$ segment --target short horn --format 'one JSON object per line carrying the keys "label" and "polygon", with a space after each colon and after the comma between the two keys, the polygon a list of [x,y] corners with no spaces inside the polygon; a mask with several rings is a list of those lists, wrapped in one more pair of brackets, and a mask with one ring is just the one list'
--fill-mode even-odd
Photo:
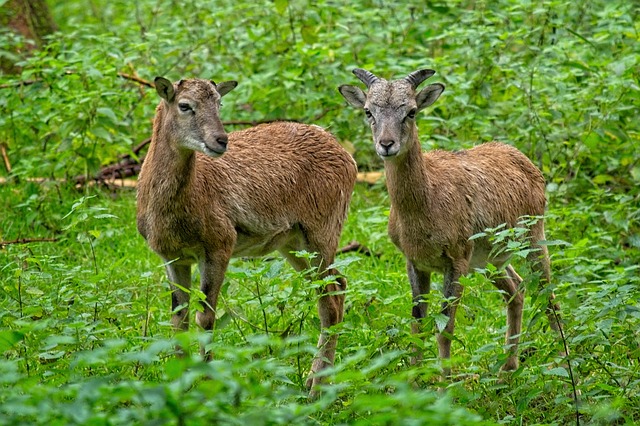
{"label": "short horn", "polygon": [[430,69],[423,69],[421,70],[415,71],[409,74],[405,79],[407,81],[411,84],[414,89],[415,89],[423,82],[427,79],[435,74],[435,71]]}
{"label": "short horn", "polygon": [[366,70],[357,68],[353,70],[353,72],[367,87],[368,88],[374,83],[380,79],[372,73]]}

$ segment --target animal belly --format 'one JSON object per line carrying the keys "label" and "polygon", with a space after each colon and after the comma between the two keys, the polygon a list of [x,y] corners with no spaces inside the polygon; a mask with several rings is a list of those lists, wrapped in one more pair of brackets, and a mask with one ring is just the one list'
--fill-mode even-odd
{"label": "animal belly", "polygon": [[400,248],[406,258],[410,260],[419,270],[426,271],[433,271],[442,272],[450,265],[451,261],[445,254],[442,248],[436,245],[430,244],[429,240],[424,240],[417,244],[407,244]]}
{"label": "animal belly", "polygon": [[498,253],[494,246],[493,248],[488,241],[479,239],[474,245],[474,248],[470,262],[470,271],[485,268],[488,263],[490,263],[497,267],[501,267],[509,258],[509,253]]}
{"label": "animal belly", "polygon": [[233,257],[257,257],[264,256],[286,245],[291,237],[291,230],[288,229],[283,231],[266,234],[252,234],[240,231],[237,234],[237,238],[233,253]]}

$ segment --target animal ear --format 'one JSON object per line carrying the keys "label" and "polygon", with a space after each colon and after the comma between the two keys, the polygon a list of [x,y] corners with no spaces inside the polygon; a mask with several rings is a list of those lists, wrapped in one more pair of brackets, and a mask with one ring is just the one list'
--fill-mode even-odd
{"label": "animal ear", "polygon": [[339,91],[349,104],[357,108],[363,108],[365,104],[366,100],[366,96],[364,92],[359,88],[355,86],[349,85],[341,85],[338,89]]}
{"label": "animal ear", "polygon": [[174,88],[172,83],[168,79],[161,77],[156,77],[154,80],[156,90],[159,95],[168,102],[172,102],[174,100],[175,94]]}
{"label": "animal ear", "polygon": [[225,95],[235,88],[236,86],[237,88],[238,82],[236,81],[225,81],[218,84],[217,84],[216,88],[221,97]]}
{"label": "animal ear", "polygon": [[418,110],[421,110],[429,106],[435,102],[444,90],[445,86],[439,83],[435,83],[428,86],[423,89],[417,94],[416,98],[416,102]]}

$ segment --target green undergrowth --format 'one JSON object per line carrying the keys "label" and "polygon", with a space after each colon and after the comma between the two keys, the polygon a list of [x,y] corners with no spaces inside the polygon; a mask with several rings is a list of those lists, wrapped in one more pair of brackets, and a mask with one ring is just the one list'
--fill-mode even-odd
{"label": "green undergrowth", "polygon": [[[529,424],[565,424],[575,421],[576,409],[587,424],[632,423],[638,419],[638,330],[640,311],[635,303],[639,282],[637,266],[638,246],[624,233],[637,228],[637,214],[623,217],[615,213],[624,197],[593,191],[581,206],[572,206],[572,221],[564,221],[565,209],[551,207],[547,218],[548,238],[553,261],[555,291],[561,306],[570,358],[562,357],[563,343],[549,328],[544,313],[544,297],[527,296],[521,348],[521,368],[509,375],[498,372],[505,359],[503,346],[506,326],[502,297],[480,272],[464,279],[466,289],[458,314],[452,361],[454,376],[451,382],[441,382],[434,333],[441,319],[436,309],[430,309],[425,336],[411,336],[411,299],[402,257],[386,238],[388,199],[382,186],[357,185],[342,245],[355,240],[367,247],[372,255],[355,252],[340,254],[335,262],[349,281],[345,321],[331,331],[340,334],[337,361],[318,401],[308,402],[304,384],[319,332],[314,284],[308,282],[278,257],[232,261],[219,306],[219,319],[211,347],[216,359],[208,364],[199,357],[198,342],[207,337],[196,330],[176,337],[170,329],[170,293],[160,259],[147,248],[135,228],[135,193],[48,187],[28,183],[1,187],[3,241],[36,237],[56,240],[6,245],[0,252],[2,298],[0,303],[1,347],[0,424],[201,424],[215,422],[222,424],[512,424],[524,419]],[[414,345],[420,348],[424,358],[418,366],[409,363]],[[189,350],[185,358],[176,357],[173,348],[177,342]],[[514,262],[522,275],[530,276],[514,249]],[[577,239],[582,227],[590,229],[591,238]],[[572,397],[573,386],[581,393],[577,409]],[[437,292],[430,297],[431,307],[443,301]],[[603,250],[600,240],[609,242]]]}

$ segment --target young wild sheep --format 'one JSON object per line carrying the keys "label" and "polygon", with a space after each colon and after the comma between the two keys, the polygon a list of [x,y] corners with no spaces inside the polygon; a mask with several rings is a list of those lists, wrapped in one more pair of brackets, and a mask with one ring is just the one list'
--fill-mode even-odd
{"label": "young wild sheep", "polygon": [[[456,152],[432,151],[423,155],[415,121],[418,112],[432,104],[444,90],[442,83],[431,84],[417,93],[416,88],[436,71],[419,69],[402,79],[390,82],[362,69],[354,69],[354,73],[368,88],[367,95],[357,86],[341,85],[338,90],[351,105],[364,110],[372,129],[376,152],[383,159],[391,207],[388,229],[391,240],[404,253],[414,301],[413,316],[417,321],[412,330],[417,333],[428,308],[422,296],[429,292],[431,272],[439,272],[444,275],[443,292],[446,299],[441,312],[450,319],[437,338],[440,358],[449,359],[456,309],[463,290],[458,279],[474,268],[483,267],[489,262],[498,267],[506,265],[507,255],[493,255],[491,242],[485,238],[470,240],[471,236],[506,223],[508,227],[515,227],[522,215],[542,216],[546,206],[544,177],[527,157],[513,147],[495,142],[483,144],[471,149]],[[520,284],[522,280],[511,266],[507,265],[502,276],[495,278],[492,283],[502,292],[507,305],[507,325],[506,339],[509,351],[503,370],[512,370],[518,367],[517,348],[521,331],[523,296]],[[529,258],[533,268],[541,274],[540,284],[543,288],[550,280],[550,265],[546,246],[538,244],[544,239],[544,225],[541,219],[530,228],[529,235],[532,247],[537,249]],[[559,330],[560,325],[555,314],[556,307],[551,293],[547,310],[552,328]],[[450,369],[445,362],[444,377],[450,376]]]}
{"label": "young wild sheep", "polygon": [[[263,256],[277,249],[298,272],[314,267],[321,277],[336,276],[335,280],[319,292],[318,308],[322,330],[307,386],[320,383],[315,374],[333,363],[338,337],[326,330],[342,321],[346,281],[330,266],[333,262],[357,174],[356,163],[331,134],[317,126],[283,122],[268,124],[226,134],[219,116],[220,99],[238,85],[234,80],[220,83],[200,79],[182,80],[174,84],[159,76],[155,81],[156,89],[162,100],[156,110],[151,144],[139,176],[137,200],[137,227],[149,245],[165,262],[169,281],[176,284],[172,289],[172,323],[177,330],[188,330],[188,289],[191,284],[191,264],[197,263],[201,274],[200,287],[206,298],[196,316],[196,323],[206,330],[213,330],[217,300],[230,258],[238,256]],[[291,253],[303,250],[317,255],[310,262]]]}

